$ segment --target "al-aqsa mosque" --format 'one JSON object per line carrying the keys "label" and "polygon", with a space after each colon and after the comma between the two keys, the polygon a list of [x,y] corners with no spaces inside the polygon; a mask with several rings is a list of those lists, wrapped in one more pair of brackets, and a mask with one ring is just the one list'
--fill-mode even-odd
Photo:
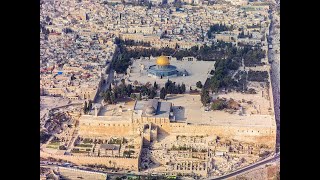
{"label": "al-aqsa mosque", "polygon": [[178,72],[176,66],[170,65],[170,63],[169,58],[163,55],[162,55],[158,57],[156,61],[156,65],[151,65],[148,70],[148,76],[151,76],[157,78],[170,77],[177,76]]}

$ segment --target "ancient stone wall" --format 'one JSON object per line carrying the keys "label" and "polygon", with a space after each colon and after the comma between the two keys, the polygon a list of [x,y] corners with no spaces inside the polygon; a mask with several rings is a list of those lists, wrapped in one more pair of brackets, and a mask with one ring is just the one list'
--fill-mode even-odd
{"label": "ancient stone wall", "polygon": [[107,136],[107,137],[111,135],[116,136],[123,136],[132,135],[133,133],[133,126],[129,123],[86,123],[80,122],[80,124],[79,135],[83,136],[94,137],[102,137]]}
{"label": "ancient stone wall", "polygon": [[111,168],[122,168],[131,170],[138,171],[139,165],[139,158],[122,158],[106,157],[102,157],[82,156],[77,156],[57,155],[51,154],[44,152],[40,152],[40,157],[47,158],[47,157],[51,157],[57,159],[61,159],[67,161],[69,161],[73,163],[81,165],[92,164],[101,164]]}
{"label": "ancient stone wall", "polygon": [[[163,124],[159,125],[159,132],[168,134],[187,135],[187,136],[194,135],[215,135],[226,138],[235,139],[240,141],[256,143],[263,143],[271,147],[275,146],[276,131],[276,127],[259,127],[251,126],[253,127],[245,126],[237,126],[239,127],[231,126],[225,126],[203,125],[197,125],[182,123],[171,123],[169,124]],[[139,124],[121,123],[109,123],[104,124],[94,124],[80,125],[80,129],[79,134],[83,136],[97,137],[110,136],[123,136],[135,134],[139,134],[138,133]]]}
{"label": "ancient stone wall", "polygon": [[[275,147],[276,135],[276,126],[265,127],[261,126],[231,126],[203,125],[180,123],[155,123],[159,128],[159,132],[163,134],[173,134],[190,136],[191,135],[215,135],[220,137],[233,139],[241,141],[259,144],[265,144],[271,147]],[[119,122],[119,123],[108,121],[99,121],[95,120],[93,121],[86,121],[80,122],[80,129],[79,134],[83,136],[99,137],[108,136],[125,136],[130,135],[139,134],[139,131],[144,123]]]}
{"label": "ancient stone wall", "polygon": [[226,138],[235,139],[240,141],[249,142],[260,144],[265,144],[271,147],[271,148],[275,147],[276,133],[276,127],[259,127],[251,126],[253,127],[245,126],[225,126],[203,125],[197,125],[181,123],[172,123],[169,125],[164,125],[159,127],[160,131],[167,133],[181,135],[214,135]]}

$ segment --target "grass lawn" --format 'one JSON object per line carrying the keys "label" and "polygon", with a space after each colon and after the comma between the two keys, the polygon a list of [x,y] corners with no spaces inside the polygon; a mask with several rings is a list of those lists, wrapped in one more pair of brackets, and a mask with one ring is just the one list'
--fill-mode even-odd
{"label": "grass lawn", "polygon": [[54,146],[59,146],[60,144],[60,142],[51,142],[47,145]]}
{"label": "grass lawn", "polygon": [[52,146],[48,145],[47,147],[46,145],[46,148],[57,149],[58,149],[58,146]]}
{"label": "grass lawn", "polygon": [[94,145],[88,144],[80,144],[75,146],[80,147],[90,147],[90,148]]}
{"label": "grass lawn", "polygon": [[[85,150],[73,149],[72,148],[71,153],[88,153],[88,151],[87,150],[83,151]],[[89,150],[90,152],[90,149]]]}

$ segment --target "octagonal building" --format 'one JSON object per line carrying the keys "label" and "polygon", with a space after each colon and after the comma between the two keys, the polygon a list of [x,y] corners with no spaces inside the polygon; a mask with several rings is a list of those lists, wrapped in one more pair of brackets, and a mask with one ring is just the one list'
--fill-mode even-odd
{"label": "octagonal building", "polygon": [[157,78],[170,77],[177,76],[178,72],[176,66],[170,65],[170,61],[169,61],[168,57],[162,55],[158,57],[156,61],[156,65],[151,65],[148,70],[148,76],[154,77]]}

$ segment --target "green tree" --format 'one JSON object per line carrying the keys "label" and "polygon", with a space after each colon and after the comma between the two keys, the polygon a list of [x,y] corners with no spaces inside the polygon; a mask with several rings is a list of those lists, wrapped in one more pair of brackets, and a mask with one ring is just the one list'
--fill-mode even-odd
{"label": "green tree", "polygon": [[87,114],[87,102],[85,100],[83,110],[84,114]]}
{"label": "green tree", "polygon": [[108,89],[104,94],[104,101],[108,103],[109,104],[111,104],[111,91]]}
{"label": "green tree", "polygon": [[209,93],[208,91],[203,89],[201,93],[201,101],[203,105],[204,106],[205,106],[210,102],[210,98]]}
{"label": "green tree", "polygon": [[116,100],[115,93],[112,93],[110,97],[110,100],[112,104],[115,104]]}
{"label": "green tree", "polygon": [[170,82],[169,78],[165,84],[165,90],[167,91],[172,82],[171,80]]}
{"label": "green tree", "polygon": [[51,136],[44,131],[40,131],[40,143],[43,143],[47,142],[50,137]]}
{"label": "green tree", "polygon": [[130,84],[128,84],[127,89],[127,93],[128,97],[130,97],[132,92],[133,92],[132,85]]}
{"label": "green tree", "polygon": [[175,90],[175,93],[182,94],[182,90],[180,85],[179,83]]}
{"label": "green tree", "polygon": [[215,100],[212,104],[211,108],[214,110],[221,110],[225,108],[226,106],[225,102],[222,100]]}
{"label": "green tree", "polygon": [[121,79],[122,84],[125,85],[125,79]]}
{"label": "green tree", "polygon": [[196,87],[201,88],[204,86],[202,84],[201,81],[198,81],[196,84]]}
{"label": "green tree", "polygon": [[92,108],[92,102],[93,101],[89,100],[88,108],[87,111],[90,111]]}
{"label": "green tree", "polygon": [[139,95],[138,100],[142,100],[142,95],[140,91]]}
{"label": "green tree", "polygon": [[186,87],[184,83],[182,83],[181,86],[181,92],[184,93],[186,92]]}
{"label": "green tree", "polygon": [[158,89],[158,86],[156,82],[154,82],[154,86],[153,84],[154,89]]}
{"label": "green tree", "polygon": [[164,87],[160,90],[160,99],[165,99],[166,93],[166,91]]}
{"label": "green tree", "polygon": [[148,95],[148,98],[151,99],[153,99],[156,95],[156,91],[152,89],[152,91],[151,89]]}
{"label": "green tree", "polygon": [[136,99],[137,98],[135,94],[132,93],[130,96],[132,99]]}
{"label": "green tree", "polygon": [[46,16],[46,22],[49,22],[51,19],[49,16]]}
{"label": "green tree", "polygon": [[67,149],[64,145],[60,145],[62,146],[59,146],[59,150],[67,150]]}

